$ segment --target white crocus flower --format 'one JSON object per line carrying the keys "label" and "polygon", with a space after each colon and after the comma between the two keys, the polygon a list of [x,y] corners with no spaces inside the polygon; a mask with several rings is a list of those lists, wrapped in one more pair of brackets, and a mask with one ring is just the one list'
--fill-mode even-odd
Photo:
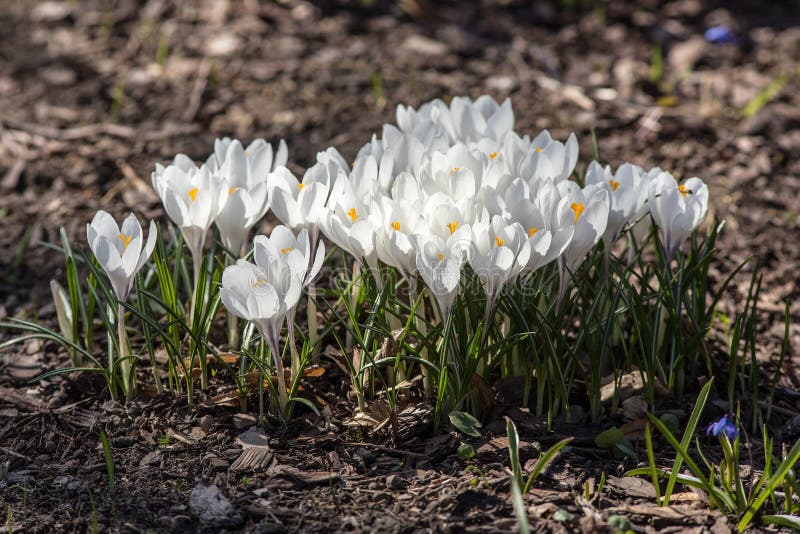
{"label": "white crocus flower", "polygon": [[[263,140],[256,140],[245,150],[238,140],[231,141],[226,138],[222,141],[218,140],[215,144],[215,160],[218,166],[217,175],[220,182],[220,202],[223,206],[215,222],[219,230],[223,244],[230,252],[237,256],[241,253],[243,245],[251,228],[264,216],[270,205],[268,196],[267,177],[273,166],[272,147]],[[276,161],[285,163],[285,143],[281,142]],[[223,154],[222,147],[227,147]]]}
{"label": "white crocus flower", "polygon": [[222,302],[231,313],[254,324],[259,330],[266,341],[272,354],[275,367],[281,413],[285,415],[288,404],[288,392],[285,382],[284,369],[279,342],[280,333],[289,310],[295,307],[301,293],[301,279],[281,256],[273,254],[257,237],[254,246],[254,256],[256,265],[241,259],[223,271],[220,295]]}
{"label": "white crocus flower", "polygon": [[445,153],[437,152],[432,154],[429,168],[430,176],[427,175],[427,169],[423,169],[418,177],[421,188],[429,196],[439,192],[447,195],[454,200],[461,200],[474,197],[480,186],[480,180],[482,176],[483,163],[478,152],[473,153],[465,144],[456,144]]}
{"label": "white crocus flower", "polygon": [[282,257],[289,266],[294,274],[300,278],[303,287],[308,286],[318,275],[325,257],[325,249],[324,242],[320,242],[312,247],[307,230],[303,229],[296,235],[286,226],[278,225],[272,231],[269,237],[261,235],[254,238],[254,248],[261,251],[266,250],[274,257]]}
{"label": "white crocus flower", "polygon": [[441,114],[442,122],[454,141],[467,142],[474,142],[484,137],[499,139],[512,130],[514,125],[514,116],[510,100],[506,99],[501,106],[488,95],[483,95],[474,101],[467,97],[454,97],[451,101],[448,114]]}
{"label": "white crocus flower", "polygon": [[202,258],[202,252],[208,230],[220,212],[219,184],[207,164],[199,168],[184,156],[176,156],[175,161],[165,168],[157,164],[156,170],[152,175],[153,186],[163,203],[168,216],[180,229],[193,257],[195,281],[197,279]]}
{"label": "white crocus flower", "polygon": [[377,263],[377,253],[375,247],[376,232],[375,221],[369,217],[370,210],[368,205],[358,198],[351,182],[341,170],[332,189],[325,211],[321,216],[319,223],[320,230],[331,241],[353,257],[360,263],[366,263],[376,281],[380,282],[380,276]]}
{"label": "white crocus flower", "polygon": [[[478,207],[472,197],[467,197],[457,202],[446,195],[439,193],[428,198],[425,202],[423,209],[423,215],[428,231],[449,243],[454,236],[464,236],[456,231],[463,227],[468,226],[478,218]],[[470,246],[462,244],[462,249],[466,250]],[[471,242],[469,236],[466,241]]]}
{"label": "white crocus flower", "polygon": [[578,157],[578,145],[576,136],[571,133],[565,144],[553,139],[546,129],[531,141],[527,136],[521,138],[512,132],[505,136],[502,157],[509,173],[514,176],[524,177],[532,187],[536,181],[551,180],[557,183],[566,180],[574,171]]}
{"label": "white crocus flower", "polygon": [[526,232],[519,223],[510,223],[500,216],[496,216],[490,219],[486,218],[472,225],[472,245],[469,251],[468,260],[473,270],[481,281],[487,297],[487,319],[493,308],[497,297],[506,283],[514,279],[527,266],[530,255],[530,245],[528,241]]}
{"label": "white crocus flower", "polygon": [[[259,235],[254,240],[254,247],[259,254],[266,253],[270,256],[282,259],[287,263],[293,274],[300,278],[302,287],[308,287],[318,275],[325,257],[325,249],[324,242],[320,242],[313,247],[309,240],[308,232],[304,227],[296,236],[287,226],[279,225],[274,228],[269,237]],[[296,349],[294,320],[297,308],[296,303],[287,310],[287,318],[290,348],[292,359],[292,380],[299,371],[300,359]]]}
{"label": "white crocus flower", "polygon": [[655,167],[641,174],[641,180],[638,187],[637,210],[631,219],[633,223],[628,235],[628,252],[627,263],[630,265],[633,261],[636,253],[637,247],[641,247],[648,235],[651,228],[652,220],[649,214],[649,207],[648,200],[650,184],[655,177],[659,175],[662,171],[659,167]]}
{"label": "white crocus flower", "polygon": [[699,224],[706,214],[708,202],[708,188],[699,178],[693,177],[679,185],[673,176],[666,172],[661,172],[650,182],[648,201],[650,212],[656,224],[663,234],[664,244],[668,263],[671,261],[681,244]]}
{"label": "white crocus flower", "polygon": [[[156,243],[156,224],[151,220],[147,242],[143,240],[142,229],[136,217],[131,213],[119,227],[111,215],[104,211],[98,211],[87,226],[87,241],[98,263],[108,276],[118,301],[117,316],[117,326],[120,357],[129,355],[131,351],[125,327],[123,302],[127,300],[128,295],[133,285],[135,276],[143,266],[152,253]],[[136,379],[131,360],[127,358],[121,361],[122,385],[127,397],[133,396],[136,386]]]}
{"label": "white crocus flower", "polygon": [[626,162],[618,168],[616,173],[612,173],[609,166],[603,167],[594,160],[589,166],[585,176],[585,184],[600,184],[607,190],[610,202],[608,221],[603,237],[605,249],[609,253],[614,243],[619,237],[626,225],[636,213],[640,204],[643,170],[639,167]]}
{"label": "white crocus flower", "polygon": [[99,264],[108,276],[117,299],[122,302],[126,301],[133,284],[135,276],[153,252],[156,242],[156,229],[154,221],[150,221],[148,240],[144,242],[141,227],[135,215],[131,213],[123,222],[121,228],[117,224],[111,215],[101,210],[96,213],[91,222],[87,226],[87,239],[90,247]]}
{"label": "white crocus flower", "polygon": [[349,173],[349,168],[343,157],[334,147],[317,154],[317,162],[305,172],[301,182],[285,167],[279,167],[268,176],[268,188],[271,200],[271,209],[280,221],[295,231],[307,228],[312,244],[316,243],[319,231],[320,216],[324,214],[331,187],[339,172]]}
{"label": "white crocus flower", "polygon": [[[248,166],[260,172],[261,168],[266,168],[267,172],[272,171],[281,166],[285,166],[288,160],[288,148],[283,138],[279,142],[277,151],[274,151],[272,145],[263,139],[256,139],[250,143],[244,151],[247,158]],[[222,138],[217,138],[214,143],[214,151],[209,157],[206,163],[216,169],[220,168],[227,158],[229,149],[232,144],[240,142],[227,137]]]}
{"label": "white crocus flower", "polygon": [[388,156],[391,160],[393,169],[398,173],[404,171],[417,172],[424,160],[426,155],[438,150],[447,151],[450,146],[449,138],[442,127],[430,123],[414,132],[403,132],[393,125],[384,125],[381,140],[373,135],[371,142],[363,146],[357,155],[356,161],[371,155],[379,161]]}
{"label": "white crocus flower", "polygon": [[571,241],[564,251],[559,261],[560,284],[558,302],[559,306],[565,294],[572,275],[580,265],[591,248],[600,240],[604,233],[607,225],[609,209],[608,191],[601,184],[589,185],[582,189],[576,183],[569,181],[558,183],[558,190],[562,197],[557,209],[557,223],[558,227],[571,226],[575,227]]}
{"label": "white crocus flower", "polygon": [[[319,216],[323,209],[328,197],[330,186],[327,180],[327,172],[320,172],[316,166],[305,173],[302,183],[285,167],[280,167],[270,174],[268,180],[270,193],[272,200],[272,211],[280,221],[294,230],[307,228],[314,233],[319,221]],[[324,176],[327,181],[317,181]]]}
{"label": "white crocus flower", "polygon": [[[417,269],[427,287],[436,300],[439,310],[442,323],[446,324],[458,293],[461,276],[461,270],[465,261],[465,254],[462,246],[448,246],[447,242],[440,237],[430,234],[417,235],[416,258]],[[471,231],[468,226],[461,226],[454,234],[455,238],[453,242],[465,243],[469,241]]]}
{"label": "white crocus flower", "polygon": [[426,231],[419,206],[412,203],[394,199],[384,196],[379,196],[373,203],[374,208],[371,216],[374,220],[374,226],[376,230],[376,249],[379,260],[386,264],[399,270],[400,274],[413,285],[415,276],[417,272],[416,261],[416,251],[414,235]]}
{"label": "white crocus flower", "polygon": [[511,183],[506,191],[505,202],[512,221],[519,223],[525,232],[530,248],[530,255],[525,269],[531,273],[559,257],[571,241],[574,231],[574,225],[555,226],[552,221],[560,198],[553,183],[549,181],[541,182],[537,197],[532,199],[528,184],[523,180],[518,178]]}

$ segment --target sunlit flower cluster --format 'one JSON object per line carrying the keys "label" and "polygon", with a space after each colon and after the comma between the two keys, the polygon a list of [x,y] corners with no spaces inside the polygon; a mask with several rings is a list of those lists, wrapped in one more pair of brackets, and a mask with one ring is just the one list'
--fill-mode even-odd
{"label": "sunlit flower cluster", "polygon": [[490,306],[505,285],[557,259],[562,282],[559,298],[563,298],[571,276],[601,238],[607,252],[631,224],[646,217],[649,209],[663,234],[668,258],[672,257],[680,244],[699,223],[707,207],[707,189],[697,177],[679,185],[671,175],[656,168],[648,172],[627,162],[614,172],[592,161],[585,174],[585,187],[571,180],[578,160],[578,143],[574,133],[563,143],[545,131],[532,138],[513,132],[514,118],[510,100],[499,104],[486,95],[476,99],[454,97],[449,106],[439,99],[423,105],[419,109],[398,105],[396,125],[384,125],[381,138],[376,136],[360,150],[351,170],[341,155],[333,148],[319,154],[316,162],[300,180],[280,166],[268,178],[275,215],[292,228],[319,229],[323,235],[362,264],[380,281],[380,263],[394,268],[413,285],[419,275],[436,298],[445,317],[457,293],[463,267],[468,264],[482,282]]}
{"label": "sunlit flower cluster", "polygon": [[[698,177],[681,183],[659,167],[648,171],[626,162],[614,171],[594,161],[578,170],[579,146],[574,133],[561,142],[545,130],[532,138],[515,132],[512,105],[483,95],[476,99],[455,96],[448,104],[438,99],[417,108],[398,105],[395,125],[387,124],[360,149],[352,165],[333,147],[318,153],[314,164],[298,177],[287,168],[288,148],[282,140],[276,148],[260,138],[245,147],[239,140],[216,139],[212,153],[200,164],[180,153],[167,165],[157,164],[151,180],[169,218],[177,226],[193,259],[195,292],[189,308],[188,323],[193,319],[205,247],[212,225],[216,225],[220,243],[227,252],[226,267],[221,277],[220,298],[230,314],[255,324],[270,347],[278,371],[282,369],[279,337],[288,318],[293,367],[297,356],[294,345],[294,314],[303,291],[313,283],[326,257],[321,236],[350,256],[381,287],[389,271],[406,281],[412,295],[418,295],[420,279],[438,306],[440,321],[447,321],[464,285],[467,268],[485,292],[487,319],[504,289],[520,281],[529,282],[536,271],[553,262],[559,274],[558,307],[567,294],[571,281],[591,250],[602,240],[607,265],[616,242],[625,234],[644,238],[638,229],[652,220],[660,231],[667,268],[682,243],[702,220],[707,210],[708,190]],[[152,223],[146,245],[135,217],[127,219],[120,229],[109,214],[100,211],[88,228],[89,245],[111,281],[118,300],[125,301],[137,273],[154,249],[156,232]],[[259,235],[248,241],[251,231],[270,209],[281,222],[268,237]],[[288,401],[281,371],[278,375],[282,405]],[[316,323],[313,297],[309,302],[309,324]],[[229,333],[229,343],[239,335]]]}

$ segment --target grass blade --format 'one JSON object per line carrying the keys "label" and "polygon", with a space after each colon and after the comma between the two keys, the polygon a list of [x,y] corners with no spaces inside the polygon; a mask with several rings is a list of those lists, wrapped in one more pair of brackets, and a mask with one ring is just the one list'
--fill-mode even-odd
{"label": "grass blade", "polygon": [[693,410],[686,427],[681,443],[676,448],[677,442],[673,436],[660,420],[647,414],[653,422],[665,436],[669,441],[676,441],[674,446],[679,453],[674,462],[671,472],[672,474],[667,484],[664,495],[663,504],[665,506],[669,505],[669,500],[675,486],[676,478],[680,471],[684,458],[688,463],[691,459],[684,452],[690,444],[701,415],[707,401],[713,381],[713,378],[704,385],[699,394]]}

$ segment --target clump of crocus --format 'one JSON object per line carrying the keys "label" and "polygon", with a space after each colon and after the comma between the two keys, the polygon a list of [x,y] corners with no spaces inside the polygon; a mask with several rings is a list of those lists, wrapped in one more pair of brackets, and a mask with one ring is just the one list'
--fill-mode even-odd
{"label": "clump of crocus", "polygon": [[[87,241],[98,263],[108,277],[118,302],[117,322],[120,358],[128,356],[131,352],[125,328],[123,304],[127,299],[134,282],[135,276],[144,265],[152,253],[156,242],[156,227],[154,221],[150,222],[148,240],[144,243],[141,226],[133,213],[128,216],[120,227],[111,215],[102,210],[97,212],[87,227]],[[122,384],[127,396],[131,396],[135,388],[135,374],[132,368],[131,359],[122,359],[121,367],[123,378]]]}

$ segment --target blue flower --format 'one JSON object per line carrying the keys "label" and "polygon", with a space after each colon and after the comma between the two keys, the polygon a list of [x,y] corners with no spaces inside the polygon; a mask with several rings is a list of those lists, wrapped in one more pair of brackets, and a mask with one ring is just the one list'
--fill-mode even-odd
{"label": "blue flower", "polygon": [[736,438],[738,434],[738,430],[732,415],[726,414],[722,418],[715,422],[709,424],[706,430],[706,435],[711,436],[709,435],[717,436],[722,433],[732,440]]}
{"label": "blue flower", "polygon": [[739,38],[726,26],[714,26],[706,31],[704,35],[705,40],[713,44],[735,44],[739,42]]}

